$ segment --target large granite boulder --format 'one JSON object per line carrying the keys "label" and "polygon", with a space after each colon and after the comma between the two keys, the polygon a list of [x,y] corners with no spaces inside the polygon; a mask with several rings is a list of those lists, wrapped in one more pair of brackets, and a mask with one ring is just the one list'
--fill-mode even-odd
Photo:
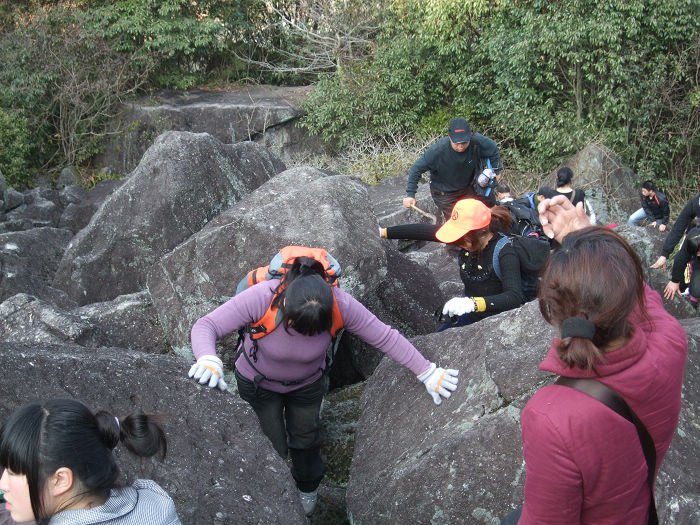
{"label": "large granite boulder", "polygon": [[61,306],[68,307],[75,304],[64,292],[51,286],[53,278],[65,251],[73,235],[69,230],[45,227],[16,232],[0,233],[0,302],[18,293],[27,293]]}
{"label": "large granite boulder", "polygon": [[138,477],[156,480],[171,496],[183,525],[214,525],[276,523],[303,524],[307,522],[289,469],[260,430],[256,417],[248,405],[237,396],[199,385],[187,377],[188,363],[180,359],[115,348],[86,349],[76,345],[21,345],[0,343],[0,359],[3,363],[4,380],[0,384],[0,421],[4,421],[15,408],[31,400],[59,397],[72,397],[83,401],[94,409],[107,409],[119,417],[137,411],[160,415],[168,440],[168,452],[164,461],[137,459],[119,446],[114,450],[123,473],[121,481],[127,483]]}
{"label": "large granite boulder", "polygon": [[161,90],[147,96],[130,101],[112,125],[122,130],[107,143],[104,153],[95,158],[95,164],[108,167],[116,173],[127,173],[133,170],[156,136],[168,130],[208,133],[223,143],[229,144],[244,141],[256,141],[287,162],[296,156],[323,148],[321,141],[309,136],[295,124],[303,112],[298,102],[308,93],[309,87],[285,87],[258,85],[247,85],[225,91],[209,91],[197,89],[186,91]]}
{"label": "large granite boulder", "polygon": [[460,389],[440,406],[435,406],[423,387],[411,373],[389,359],[384,360],[367,383],[361,402],[361,412],[347,493],[348,510],[354,524],[373,523],[499,523],[494,519],[503,513],[518,487],[522,498],[522,450],[519,425],[519,410],[537,386],[550,378],[536,367],[546,354],[554,330],[542,320],[535,303],[529,303],[521,308],[492,317],[470,326],[415,338],[411,341],[430,359],[443,366],[460,369]]}
{"label": "large granite boulder", "polygon": [[392,264],[393,270],[388,269],[387,255],[377,233],[377,223],[370,207],[365,185],[350,177],[333,175],[315,169],[302,167],[285,171],[214,219],[201,230],[161,259],[150,276],[148,286],[166,333],[174,347],[181,348],[188,344],[190,329],[195,320],[231,297],[239,280],[251,269],[266,264],[282,246],[292,244],[326,248],[343,266],[341,286],[381,318],[399,329],[420,326],[426,331],[433,330],[432,313],[439,303],[436,284],[431,282],[430,274],[394,250],[390,256],[396,261],[403,261],[402,266]]}
{"label": "large granite boulder", "polygon": [[136,292],[144,289],[147,273],[159,259],[244,195],[284,169],[282,163],[263,148],[249,142],[226,146],[209,135],[180,132],[168,132],[159,137],[126,182],[105,201],[85,228],[81,230],[70,243],[56,273],[53,285],[66,291],[70,297],[81,304],[110,300],[120,295]]}
{"label": "large granite boulder", "polygon": [[[368,381],[363,395],[347,494],[348,511],[353,524],[434,523],[480,523],[497,525],[505,514],[523,502],[524,468],[519,422],[520,411],[531,395],[554,377],[536,368],[548,349],[554,331],[540,318],[537,303],[533,302],[469,326],[413,339],[414,344],[428,357],[442,365],[460,369],[460,386],[451,398],[436,407],[410,373],[389,359],[385,359]],[[700,496],[696,478],[699,454],[697,423],[698,393],[692,379],[698,371],[698,323],[687,321],[684,326],[692,334],[680,426],[657,481],[659,514],[662,523],[696,523],[700,515]]]}

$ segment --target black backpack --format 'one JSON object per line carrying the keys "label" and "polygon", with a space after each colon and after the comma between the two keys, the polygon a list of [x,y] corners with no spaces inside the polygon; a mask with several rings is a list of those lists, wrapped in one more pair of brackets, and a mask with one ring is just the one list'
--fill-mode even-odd
{"label": "black backpack", "polygon": [[537,237],[545,238],[544,232],[540,222],[538,211],[519,199],[499,203],[499,205],[509,208],[513,221],[509,232],[516,235],[525,236],[536,234]]}
{"label": "black backpack", "polygon": [[500,268],[499,258],[500,252],[505,245],[512,244],[520,262],[521,284],[521,296],[523,303],[530,301],[536,298],[539,275],[540,271],[550,254],[550,243],[546,237],[540,238],[532,236],[508,235],[500,234],[501,236],[497,243],[493,253],[493,267],[498,278],[502,280],[502,274]]}

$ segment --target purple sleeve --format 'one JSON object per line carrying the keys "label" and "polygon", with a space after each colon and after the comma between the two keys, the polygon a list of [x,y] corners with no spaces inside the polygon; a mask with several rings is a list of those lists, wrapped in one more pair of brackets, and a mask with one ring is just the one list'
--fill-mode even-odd
{"label": "purple sleeve", "polygon": [[365,342],[377,348],[402,365],[407,367],[417,376],[429,368],[430,362],[403,336],[395,329],[381,321],[358,301],[338,288],[335,293],[343,319],[345,329],[361,338]]}
{"label": "purple sleeve", "polygon": [[205,355],[216,355],[216,340],[229,334],[262,317],[270,304],[275,288],[279,283],[278,279],[261,282],[233,297],[228,301],[196,321],[191,330],[191,340],[194,356],[196,360]]}

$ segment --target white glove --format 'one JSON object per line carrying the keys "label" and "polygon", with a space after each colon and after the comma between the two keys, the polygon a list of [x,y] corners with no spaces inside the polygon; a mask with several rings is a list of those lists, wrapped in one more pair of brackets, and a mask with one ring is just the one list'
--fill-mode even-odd
{"label": "white glove", "polygon": [[449,398],[452,391],[456,390],[458,381],[458,370],[450,369],[445,369],[437,367],[435,363],[431,363],[429,369],[418,376],[418,379],[424,383],[427,390],[436,405],[440,405],[442,401],[441,397]]}
{"label": "white glove", "polygon": [[465,314],[474,312],[476,309],[476,303],[471,297],[454,297],[446,302],[442,310],[443,315],[451,316],[460,316]]}
{"label": "white glove", "polygon": [[216,356],[206,355],[199,358],[195,364],[193,364],[189,371],[188,376],[196,380],[201,384],[208,384],[212,388],[217,387],[221,390],[227,390],[227,385],[223,378],[223,362]]}
{"label": "white glove", "polygon": [[479,185],[484,188],[488,186],[490,181],[497,175],[492,169],[488,168],[483,170],[483,172],[479,175],[477,180]]}

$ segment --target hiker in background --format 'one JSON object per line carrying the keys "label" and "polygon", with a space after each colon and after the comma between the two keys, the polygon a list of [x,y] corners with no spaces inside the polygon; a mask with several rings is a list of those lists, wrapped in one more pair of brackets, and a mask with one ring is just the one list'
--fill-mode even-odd
{"label": "hiker in background", "polygon": [[[540,203],[541,219],[546,231],[562,244],[562,248],[553,252],[542,273],[538,304],[544,319],[560,331],[540,369],[563,376],[562,383],[546,386],[537,391],[524,408],[521,417],[524,456],[526,467],[524,506],[503,519],[503,525],[626,523],[646,524],[652,510],[654,481],[677,427],[681,404],[681,390],[687,351],[686,334],[677,320],[664,310],[660,296],[645,284],[642,266],[634,250],[617,234],[609,229],[589,226],[588,217],[562,196]],[[638,417],[652,438],[656,459],[655,466],[649,470],[636,425],[607,407],[603,398],[581,392],[590,381],[574,381],[568,378],[592,378],[616,391]]]}
{"label": "hiker in background", "polygon": [[4,424],[0,438],[0,465],[5,469],[0,480],[0,489],[4,491],[5,507],[17,523],[33,521],[63,525],[133,525],[137,524],[180,525],[173,502],[164,490],[151,480],[136,480],[131,487],[116,488],[121,476],[112,449],[121,441],[130,452],[142,457],[150,457],[166,450],[166,440],[161,428],[147,415],[135,414],[121,419],[103,410],[94,414],[83,403],[69,398],[30,403],[16,410]]}
{"label": "hiker in background", "polygon": [[666,196],[662,193],[656,190],[656,187],[653,181],[647,180],[642,183],[641,192],[641,208],[631,214],[628,220],[628,225],[638,225],[639,222],[645,219],[648,221],[648,226],[653,228],[658,226],[659,231],[665,231],[669,221],[670,213],[669,205]]}
{"label": "hiker in background", "polygon": [[693,219],[700,216],[700,193],[689,200],[685,205],[667,236],[663,246],[661,255],[650,268],[660,268],[664,266],[668,258],[685,233],[693,227]]}
{"label": "hiker in background", "polygon": [[567,167],[562,167],[557,171],[556,190],[557,194],[565,195],[572,203],[575,207],[579,202],[583,203],[584,210],[589,218],[590,224],[595,225],[597,222],[596,214],[589,202],[586,198],[584,190],[580,189],[573,189],[571,183],[574,175],[572,170]]}
{"label": "hiker in background", "polygon": [[574,206],[580,202],[583,203],[585,199],[585,192],[580,189],[573,189],[571,183],[574,175],[572,170],[567,167],[562,167],[557,170],[556,187],[556,192],[565,196],[571,201]]}
{"label": "hiker in background", "polygon": [[688,295],[692,305],[697,308],[700,297],[700,227],[694,227],[688,232],[684,241],[674,260],[671,273],[671,278],[664,290],[664,298],[671,300],[678,294],[686,292]]}
{"label": "hiker in background", "polygon": [[316,504],[318,487],[324,474],[324,465],[320,452],[320,408],[328,386],[326,371],[326,353],[331,341],[331,331],[341,317],[344,328],[411,370],[424,385],[434,402],[438,405],[456,389],[458,371],[441,368],[430,362],[406,339],[396,330],[383,323],[359,302],[339,288],[330,286],[323,264],[311,257],[297,257],[281,279],[264,280],[244,290],[216,309],[195,322],[191,332],[192,347],[197,362],[191,367],[189,375],[203,384],[224,389],[222,361],[216,356],[216,340],[255,322],[263,317],[273,304],[282,315],[281,322],[267,335],[254,342],[248,329],[242,342],[241,353],[235,364],[235,375],[241,397],[249,403],[257,415],[262,429],[282,458],[291,455],[293,476],[299,489],[302,504],[307,515],[312,513]]}
{"label": "hiker in background", "polygon": [[403,199],[403,205],[408,208],[416,204],[415,198],[421,174],[430,171],[430,188],[432,197],[445,220],[449,219],[452,209],[457,201],[469,197],[478,198],[492,206],[495,202],[495,195],[491,187],[498,182],[501,163],[498,147],[492,139],[478,133],[472,133],[466,119],[456,118],[450,122],[448,136],[437,140],[410,168],[406,191],[407,197]]}
{"label": "hiker in background", "polygon": [[502,204],[514,201],[514,197],[511,194],[511,190],[509,186],[505,184],[503,184],[496,187],[495,190],[496,194],[497,204]]}
{"label": "hiker in background", "polygon": [[497,259],[501,276],[499,277],[494,266],[494,253],[503,234],[509,231],[512,221],[510,210],[501,206],[488,207],[477,199],[463,199],[456,203],[450,219],[440,227],[423,224],[411,224],[388,227],[380,230],[380,236],[390,239],[411,239],[436,241],[451,244],[460,248],[458,262],[465,296],[452,298],[443,306],[443,315],[451,317],[436,330],[441,331],[450,327],[467,325],[494,314],[519,307],[523,303],[520,264],[518,256],[511,244],[501,245]]}

